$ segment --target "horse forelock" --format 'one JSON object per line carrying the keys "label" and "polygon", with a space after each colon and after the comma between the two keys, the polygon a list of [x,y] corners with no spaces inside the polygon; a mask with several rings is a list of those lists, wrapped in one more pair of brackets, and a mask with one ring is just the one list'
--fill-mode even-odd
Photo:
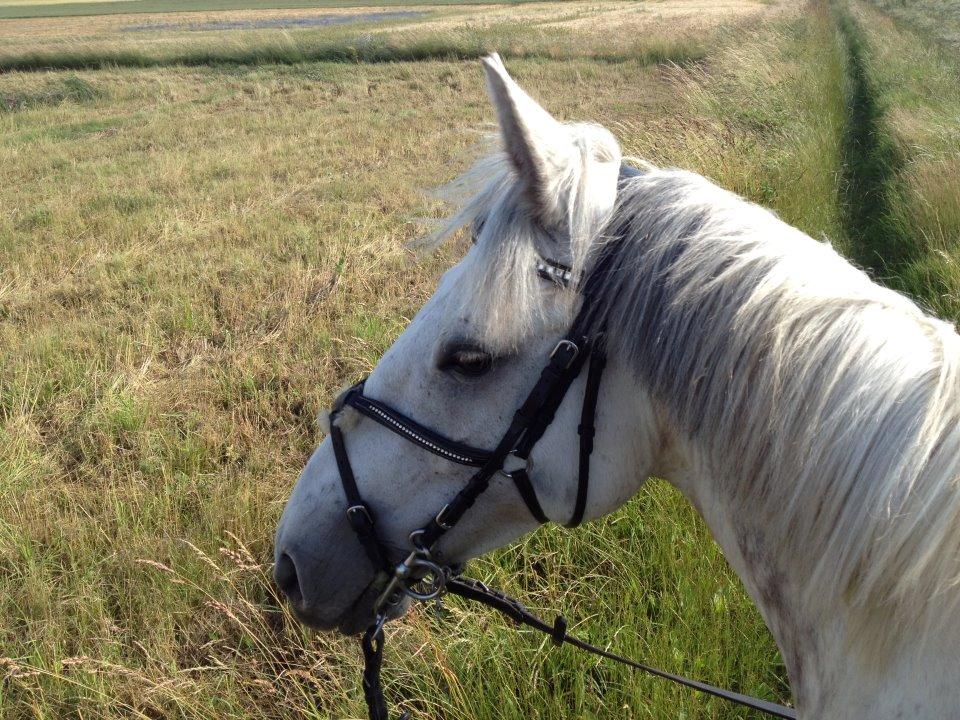
{"label": "horse forelock", "polygon": [[500,151],[484,158],[458,179],[439,190],[438,195],[459,205],[457,211],[430,239],[434,244],[453,236],[460,228],[471,227],[474,244],[461,264],[465,280],[458,284],[457,314],[470,319],[477,341],[500,350],[515,349],[535,334],[564,329],[570,322],[580,301],[574,288],[551,287],[535,273],[538,260],[547,259],[570,267],[574,277],[581,275],[589,262],[589,255],[606,226],[615,197],[615,186],[599,192],[591,179],[591,168],[597,162],[609,162],[612,157],[589,142],[589,132],[594,126],[582,125],[582,141],[577,145],[584,156],[582,163],[574,163],[552,179],[549,191],[563,211],[561,221],[545,228],[527,199],[508,157]]}
{"label": "horse forelock", "polygon": [[[754,519],[768,525],[772,551],[793,554],[808,574],[811,603],[828,588],[853,606],[893,613],[934,633],[960,608],[960,341],[953,327],[925,315],[909,300],[877,285],[826,244],[817,242],[760,208],[689,172],[652,169],[622,181],[617,205],[605,224],[585,213],[570,219],[575,231],[566,260],[580,273],[609,241],[617,241],[616,260],[596,300],[607,328],[609,352],[626,361],[680,429],[705,448],[716,478]],[[537,258],[549,253],[555,240],[525,214],[508,161],[493,155],[453,185],[467,197],[443,234],[475,222],[482,227],[466,260],[470,273],[460,289],[463,313],[479,319],[485,341],[494,346],[517,346],[546,326],[562,329],[572,318],[577,304],[575,292],[546,291],[533,269]],[[570,177],[571,197],[583,197],[590,178]]]}

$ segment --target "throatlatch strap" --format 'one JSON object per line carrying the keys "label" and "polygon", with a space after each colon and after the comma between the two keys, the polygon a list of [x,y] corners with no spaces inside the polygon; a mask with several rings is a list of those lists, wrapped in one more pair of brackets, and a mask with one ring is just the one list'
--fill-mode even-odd
{"label": "throatlatch strap", "polygon": [[578,434],[580,438],[577,494],[573,512],[565,527],[572,528],[576,527],[583,521],[589,489],[590,465],[594,442],[595,433],[596,411],[602,374],[606,364],[606,356],[601,348],[595,347],[590,362],[585,388]]}
{"label": "throatlatch strap", "polygon": [[[560,378],[554,382],[549,393],[544,396],[536,415],[530,423],[513,453],[518,458],[526,460],[533,448],[553,421],[556,413],[563,401],[571,384],[579,375],[584,365],[591,356],[591,348],[587,339],[579,337],[579,351]],[[537,521],[543,524],[549,521],[543,510],[528,474],[524,468],[509,474],[531,513]],[[580,458],[581,474],[581,485],[583,459],[582,454]],[[591,358],[591,372],[593,372],[593,362]]]}

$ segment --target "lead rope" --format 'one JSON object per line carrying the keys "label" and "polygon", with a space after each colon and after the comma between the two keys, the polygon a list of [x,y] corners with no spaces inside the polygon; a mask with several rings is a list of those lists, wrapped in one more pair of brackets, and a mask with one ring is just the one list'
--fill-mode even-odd
{"label": "lead rope", "polygon": [[[361,643],[364,658],[363,685],[363,690],[370,720],[389,720],[389,712],[383,691],[380,677],[385,639],[381,623],[367,629],[362,638]],[[404,712],[397,720],[409,720],[410,716],[408,712]]]}
{"label": "lead rope", "polygon": [[[476,580],[463,577],[452,577],[446,583],[446,591],[469,601],[477,602],[493,609],[520,625],[532,628],[549,636],[556,646],[567,644],[589,653],[718,698],[786,720],[797,720],[796,710],[779,704],[721,688],[659,669],[586,642],[568,633],[566,618],[558,615],[552,626],[531,612],[519,601]],[[384,642],[382,623],[367,629],[362,639],[364,659],[363,688],[370,720],[389,720],[389,714],[380,679]],[[409,712],[404,712],[397,720],[410,720]]]}
{"label": "lead rope", "polygon": [[552,626],[527,610],[523,604],[501,592],[489,588],[482,582],[468,578],[456,577],[449,580],[446,586],[447,591],[464,599],[480,603],[496,610],[520,625],[526,626],[550,636],[555,645],[569,644],[584,651],[733,703],[787,720],[796,720],[796,710],[779,704],[724,689],[655,668],[588,643],[567,633],[567,620],[559,615]]}

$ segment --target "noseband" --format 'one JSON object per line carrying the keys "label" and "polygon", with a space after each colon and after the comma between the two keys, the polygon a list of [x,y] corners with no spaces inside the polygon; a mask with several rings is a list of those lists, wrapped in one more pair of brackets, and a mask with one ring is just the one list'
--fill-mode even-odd
{"label": "noseband", "polygon": [[[399,606],[405,595],[417,601],[438,598],[445,590],[492,607],[517,622],[550,634],[556,644],[568,643],[593,653],[713,695],[783,718],[795,718],[794,710],[661,671],[566,635],[566,621],[559,616],[552,627],[527,611],[520,603],[476,581],[459,578],[459,569],[442,562],[435,550],[437,542],[460,521],[499,473],[512,481],[532,516],[540,523],[548,522],[527,471],[528,456],[549,427],[572,384],[589,362],[578,429],[579,441],[578,486],[574,506],[565,526],[573,528],[583,521],[589,490],[589,476],[598,396],[606,359],[595,299],[610,270],[616,251],[616,240],[606,245],[578,289],[583,302],[567,334],[557,342],[536,383],[514,414],[510,424],[494,450],[479,449],[445,437],[386,404],[364,395],[364,379],[340,395],[330,413],[330,436],[343,489],[348,502],[346,517],[373,566],[384,573],[388,579],[375,604],[376,619],[361,639],[365,661],[363,688],[371,720],[388,720],[389,715],[379,679],[384,641],[383,628],[390,610]],[[344,434],[336,421],[347,406],[412,443],[451,462],[477,469],[465,486],[422,527],[409,533],[411,551],[401,562],[395,563],[388,548],[377,534],[374,512],[361,496],[349,459]],[[571,267],[542,257],[535,269],[538,276],[567,289],[573,281]],[[621,182],[641,173],[623,165],[620,176]]]}

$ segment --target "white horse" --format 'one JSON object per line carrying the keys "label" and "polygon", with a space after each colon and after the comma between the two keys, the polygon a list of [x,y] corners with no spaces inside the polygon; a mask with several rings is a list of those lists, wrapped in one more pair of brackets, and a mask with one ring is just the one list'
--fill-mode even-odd
{"label": "white horse", "polygon": [[[694,173],[650,168],[618,184],[622,153],[612,134],[597,125],[559,123],[524,92],[494,55],[483,63],[506,151],[481,163],[459,183],[472,191],[446,230],[472,224],[476,241],[376,367],[363,391],[429,426],[477,447],[493,447],[577,311],[580,295],[538,275],[534,268],[543,257],[561,260],[580,278],[611,238],[619,239],[615,266],[599,295],[609,361],[600,394],[587,520],[618,509],[653,474],[671,481],[698,509],[764,617],[782,653],[800,718],[959,718],[960,703],[960,339],[952,326],[927,316],[906,298],[875,284],[831,249]],[[311,457],[286,507],[276,540],[277,579],[301,619],[314,626],[354,633],[369,623],[386,575],[367,560],[344,515],[346,502],[328,438]],[[347,407],[335,421],[348,434],[351,464],[383,538],[400,559],[408,550],[407,534],[423,525],[461,487],[471,472],[412,445]],[[547,517],[566,520],[576,495],[576,428],[584,378],[579,378],[529,459],[528,474]],[[459,562],[510,542],[537,526],[512,483],[501,476],[437,547],[447,561]]]}

